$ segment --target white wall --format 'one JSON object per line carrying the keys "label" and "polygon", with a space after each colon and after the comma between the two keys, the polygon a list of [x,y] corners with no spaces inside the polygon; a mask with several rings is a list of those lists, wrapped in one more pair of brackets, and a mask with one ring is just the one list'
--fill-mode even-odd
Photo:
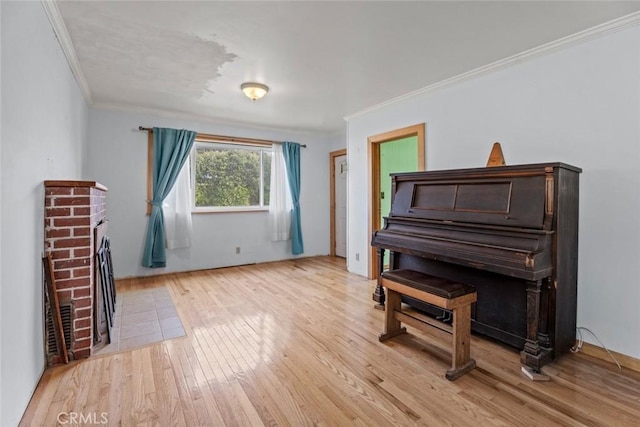
{"label": "white wall", "polygon": [[[355,273],[367,275],[367,256],[356,262],[354,253],[367,254],[369,242],[366,219],[367,209],[366,141],[369,136],[422,122],[426,122],[427,170],[484,166],[493,142],[501,142],[507,164],[518,164],[559,161],[582,167],[580,205],[578,325],[588,327],[612,350],[640,358],[640,288],[638,281],[640,250],[640,167],[640,28],[634,27],[468,81],[406,99],[351,118],[348,124],[347,141],[350,163],[349,196],[349,269]],[[597,343],[587,334],[586,341]]]}
{"label": "white wall", "polygon": [[346,129],[338,133],[334,134],[327,137],[327,141],[329,152],[340,150],[346,148]]}
{"label": "white wall", "polygon": [[[167,268],[149,269],[140,266],[147,221],[146,211],[147,133],[136,130],[138,126],[186,128],[202,133],[291,141],[307,144],[301,155],[301,210],[305,251],[303,256],[326,255],[329,251],[329,178],[327,137],[289,132],[246,128],[210,123],[195,122],[146,114],[90,109],[90,143],[86,176],[107,186],[107,211],[116,277],[143,276],[164,273],[270,261],[292,258],[290,242],[271,242],[268,237],[268,212],[193,214],[194,237],[191,248],[167,251]],[[235,247],[241,247],[241,255],[235,255]]]}
{"label": "white wall", "polygon": [[[2,175],[2,132],[1,128],[2,106],[1,97],[2,79],[2,33],[1,29],[2,15],[2,2],[0,2],[0,178]],[[3,302],[2,293],[2,245],[0,242],[0,331],[2,331],[2,300]],[[3,343],[0,338],[0,384],[3,384],[2,377],[2,363]],[[1,232],[2,216],[2,193],[0,190],[0,230]],[[0,403],[0,423],[3,420],[2,415],[2,404]],[[0,386],[0,402],[2,401],[2,387]]]}
{"label": "white wall", "polygon": [[4,267],[1,272],[1,360],[2,426],[12,426],[18,423],[44,369],[43,328],[43,289],[41,260],[44,237],[44,194],[43,181],[49,179],[81,179],[81,158],[87,135],[88,109],[77,86],[40,2],[2,2],[1,30],[2,50],[1,101],[2,105],[1,188],[2,199],[1,216],[1,262]]}

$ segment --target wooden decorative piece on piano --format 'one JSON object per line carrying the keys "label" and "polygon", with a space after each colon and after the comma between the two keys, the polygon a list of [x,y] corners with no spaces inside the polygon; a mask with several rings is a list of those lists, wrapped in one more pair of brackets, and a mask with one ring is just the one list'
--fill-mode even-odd
{"label": "wooden decorative piece on piano", "polygon": [[[575,343],[577,292],[579,168],[561,163],[539,164],[392,174],[392,206],[383,228],[372,235],[372,242],[381,257],[387,249],[393,254],[389,269],[409,269],[475,286],[478,296],[472,315],[472,330],[521,349],[521,362],[535,372],[559,355],[568,351]],[[442,309],[407,298],[402,298],[417,308],[434,315],[443,315]],[[384,291],[379,280],[376,292],[379,302],[384,302]]]}
{"label": "wooden decorative piece on piano", "polygon": [[56,345],[59,355],[65,364],[69,362],[67,350],[60,311],[60,306],[58,298],[52,259],[50,253],[47,253],[43,259],[44,275],[46,290],[45,295],[53,320],[53,328],[56,340]]}
{"label": "wooden decorative piece on piano", "polygon": [[505,166],[506,164],[501,147],[500,142],[495,142],[492,147],[492,149],[486,165],[488,167],[501,166]]}

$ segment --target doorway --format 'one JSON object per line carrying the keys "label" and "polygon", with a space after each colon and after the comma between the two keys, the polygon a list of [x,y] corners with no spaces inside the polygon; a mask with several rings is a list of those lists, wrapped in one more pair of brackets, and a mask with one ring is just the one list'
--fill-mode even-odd
{"label": "doorway", "polygon": [[[368,141],[369,161],[369,237],[376,230],[382,228],[382,215],[387,215],[390,208],[391,198],[390,178],[388,189],[383,189],[382,176],[384,172],[387,176],[392,172],[398,172],[402,170],[392,170],[396,167],[414,168],[410,171],[420,171],[425,169],[425,123],[404,128],[369,137]],[[378,278],[379,265],[375,247],[371,247],[368,256],[369,269],[368,274],[369,280]],[[391,162],[381,158],[382,153],[395,153]],[[383,205],[386,206],[386,212],[382,213]]]}
{"label": "doorway", "polygon": [[[417,135],[407,137],[393,140],[380,144],[380,213],[379,218],[380,222],[377,225],[377,229],[384,227],[384,218],[389,215],[391,208],[392,182],[390,175],[392,173],[410,172],[418,170],[417,146],[418,142]],[[388,268],[390,254],[389,251],[385,251],[384,268]]]}
{"label": "doorway", "polygon": [[330,256],[336,256],[346,258],[347,253],[346,249],[347,229],[347,185],[348,167],[346,149],[330,152],[330,225],[331,229]]}

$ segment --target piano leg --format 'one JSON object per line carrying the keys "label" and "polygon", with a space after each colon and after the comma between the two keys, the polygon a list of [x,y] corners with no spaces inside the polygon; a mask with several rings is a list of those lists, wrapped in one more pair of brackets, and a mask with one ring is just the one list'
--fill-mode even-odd
{"label": "piano leg", "polygon": [[[541,302],[542,284],[542,280],[536,281],[527,281],[527,338],[523,349],[521,353],[521,363],[532,369],[534,373],[539,373],[542,366],[551,360],[551,353],[549,348],[542,348],[538,340],[538,334],[540,330],[541,318],[541,314],[547,315],[546,311],[543,312],[543,308]],[[545,295],[544,301],[548,300]],[[545,319],[544,325],[547,324]]]}
{"label": "piano leg", "polygon": [[373,300],[378,303],[373,306],[377,309],[384,310],[385,308],[385,300],[386,298],[384,289],[381,284],[381,276],[384,269],[384,258],[385,248],[377,248],[378,260],[378,275],[377,284],[374,292],[372,296]]}
{"label": "piano leg", "polygon": [[551,344],[549,336],[549,297],[551,290],[552,283],[551,282],[551,278],[544,281],[540,296],[540,313],[541,313],[538,330],[538,341],[540,346],[544,349],[549,349],[550,351]]}

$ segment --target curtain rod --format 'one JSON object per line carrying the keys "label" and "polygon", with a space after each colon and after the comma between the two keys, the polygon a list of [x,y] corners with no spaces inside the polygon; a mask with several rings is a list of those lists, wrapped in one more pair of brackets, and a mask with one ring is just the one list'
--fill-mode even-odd
{"label": "curtain rod", "polygon": [[[233,137],[220,135],[216,135],[197,133],[196,139],[212,142],[216,141],[223,142],[233,142],[246,143],[260,145],[282,144],[282,141],[273,141],[260,139],[237,137]],[[143,131],[152,132],[154,128],[139,126],[137,130]],[[306,144],[300,144],[302,148],[307,148]]]}

